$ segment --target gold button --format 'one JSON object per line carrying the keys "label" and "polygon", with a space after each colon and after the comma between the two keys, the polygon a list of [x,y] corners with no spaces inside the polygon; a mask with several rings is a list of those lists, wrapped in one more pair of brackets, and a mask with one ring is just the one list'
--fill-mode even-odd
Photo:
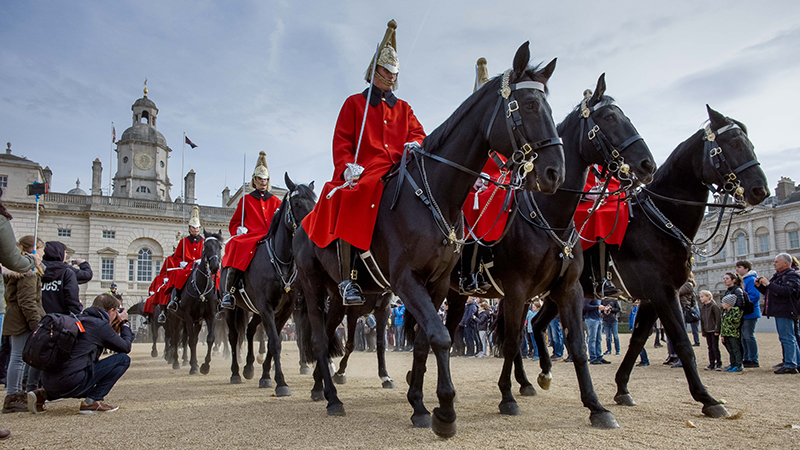
{"label": "gold button", "polygon": [[388,123],[385,119],[384,122],[384,124],[387,124]]}
{"label": "gold button", "polygon": [[371,208],[374,208],[376,206],[373,204],[372,203]]}
{"label": "gold button", "polygon": [[386,145],[384,146],[388,148],[388,144],[384,144]]}

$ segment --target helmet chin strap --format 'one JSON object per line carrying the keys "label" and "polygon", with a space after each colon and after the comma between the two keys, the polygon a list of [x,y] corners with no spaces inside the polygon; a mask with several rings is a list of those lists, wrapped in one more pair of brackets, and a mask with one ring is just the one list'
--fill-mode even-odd
{"label": "helmet chin strap", "polygon": [[389,80],[384,77],[376,70],[374,73],[375,76],[384,83],[389,86],[392,87],[394,86],[395,82]]}

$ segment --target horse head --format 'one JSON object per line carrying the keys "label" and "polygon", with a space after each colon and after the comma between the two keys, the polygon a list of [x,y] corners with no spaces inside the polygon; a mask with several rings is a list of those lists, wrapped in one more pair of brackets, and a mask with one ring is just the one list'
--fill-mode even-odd
{"label": "horse head", "polygon": [[218,233],[207,232],[204,228],[203,233],[204,237],[202,255],[201,260],[204,264],[208,264],[211,273],[216,273],[219,271],[221,263],[222,243],[222,233],[220,229]]}
{"label": "horse head", "polygon": [[594,92],[587,90],[581,103],[573,112],[581,122],[579,129],[581,134],[578,140],[581,144],[579,151],[583,159],[588,163],[601,165],[624,184],[628,180],[633,185],[640,183],[647,184],[651,182],[656,169],[656,164],[650,150],[631,122],[612,97],[605,95],[606,88],[605,75],[601,73]]}
{"label": "horse head", "polygon": [[702,139],[704,144],[702,175],[703,181],[708,185],[715,185],[719,193],[728,193],[738,200],[751,205],[759,204],[769,196],[769,189],[766,177],[761,168],[754,151],[754,147],[747,134],[747,130],[744,124],[721,114],[706,105],[709,117],[709,122],[704,131]]}
{"label": "horse head", "polygon": [[314,190],[314,180],[307,184],[295,184],[285,172],[285,182],[289,190],[284,201],[288,201],[287,212],[290,217],[287,216],[287,221],[292,221],[291,226],[295,229],[299,226],[301,221],[309,214],[316,204],[317,199]]}
{"label": "horse head", "polygon": [[526,179],[526,188],[530,190],[539,190],[545,193],[554,193],[563,181],[565,176],[563,147],[554,122],[551,108],[546,98],[547,82],[555,69],[557,59],[554,59],[542,69],[528,66],[530,58],[529,42],[525,42],[517,51],[511,69],[487,83],[488,90],[498,92],[500,96],[497,105],[486,119],[488,124],[486,134],[491,149],[509,158],[512,162],[511,168],[518,179]]}

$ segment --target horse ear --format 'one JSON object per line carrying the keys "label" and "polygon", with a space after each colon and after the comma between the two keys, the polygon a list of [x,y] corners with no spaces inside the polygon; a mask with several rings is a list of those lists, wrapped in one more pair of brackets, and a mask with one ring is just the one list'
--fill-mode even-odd
{"label": "horse ear", "polygon": [[604,77],[606,76],[604,72],[599,78],[593,95],[589,102],[589,105],[592,106],[600,102],[603,98],[604,93],[606,89],[606,85]]}
{"label": "horse ear", "polygon": [[713,129],[718,129],[728,124],[728,121],[726,117],[720,113],[714,110],[707,104],[706,106],[710,122]]}
{"label": "horse ear", "polygon": [[554,58],[551,62],[547,64],[544,69],[541,70],[541,75],[545,77],[548,81],[552,75],[556,67],[557,58]]}
{"label": "horse ear", "polygon": [[527,68],[530,58],[529,41],[527,41],[519,47],[513,60],[513,70],[514,78],[518,79],[523,76],[524,73]]}
{"label": "horse ear", "polygon": [[222,231],[223,230],[219,229],[218,233],[221,237],[222,235]]}
{"label": "horse ear", "polygon": [[308,186],[313,192],[314,189],[314,181],[312,180]]}
{"label": "horse ear", "polygon": [[288,190],[292,191],[296,189],[296,186],[289,177],[288,174],[288,172],[285,172],[285,176],[284,179],[286,186],[290,189]]}

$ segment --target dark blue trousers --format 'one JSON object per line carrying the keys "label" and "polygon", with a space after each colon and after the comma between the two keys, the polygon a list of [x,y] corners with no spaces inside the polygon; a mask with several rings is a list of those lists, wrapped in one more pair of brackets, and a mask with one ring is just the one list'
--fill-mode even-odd
{"label": "dark blue trousers", "polygon": [[130,366],[130,357],[126,354],[115,354],[94,363],[90,376],[84,380],[81,384],[72,388],[65,386],[58,385],[52,386],[44,385],[49,400],[61,398],[90,398],[101,402]]}

